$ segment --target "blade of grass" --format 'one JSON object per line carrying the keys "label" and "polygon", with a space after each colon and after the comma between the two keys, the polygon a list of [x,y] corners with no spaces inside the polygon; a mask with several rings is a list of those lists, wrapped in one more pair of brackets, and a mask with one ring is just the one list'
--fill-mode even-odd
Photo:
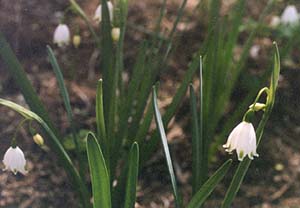
{"label": "blade of grass", "polygon": [[[257,146],[258,146],[261,140],[265,126],[269,118],[272,111],[275,100],[275,95],[278,83],[279,76],[280,72],[280,60],[278,48],[275,42],[274,44],[275,49],[274,62],[274,66],[271,78],[270,86],[266,104],[267,106],[262,118],[256,131],[257,142]],[[239,189],[244,178],[251,163],[250,159],[247,158],[241,162],[238,167],[227,191],[225,197],[223,201],[222,208],[229,208],[234,199]]]}
{"label": "blade of grass", "polygon": [[64,80],[62,73],[55,56],[50,46],[47,46],[48,57],[52,66],[53,69],[56,76],[60,91],[60,92],[62,96],[65,108],[67,112],[67,116],[70,126],[72,134],[73,141],[75,145],[75,148],[76,152],[79,162],[79,169],[81,177],[84,177],[84,162],[81,154],[79,148],[79,143],[78,145],[79,140],[77,136],[74,124],[73,115],[70,103],[69,95],[67,89],[65,85]]}
{"label": "blade of grass", "polygon": [[176,33],[177,26],[180,21],[182,17],[185,6],[186,6],[187,0],[183,0],[178,10],[176,18],[170,33],[168,39],[169,39],[167,45],[166,50],[164,55],[163,56],[162,65],[163,67],[165,63],[166,65],[166,61],[169,55],[171,50],[174,37],[175,31]]}
{"label": "blade of grass", "polygon": [[105,120],[104,116],[103,107],[103,89],[102,84],[103,82],[101,78],[98,82],[97,86],[96,97],[96,118],[97,134],[97,138],[100,144],[100,146],[103,151],[104,156],[109,173],[110,176],[110,174],[110,149],[110,144],[107,137],[106,132]]}
{"label": "blade of grass", "polygon": [[232,160],[227,160],[213,175],[209,178],[197,192],[193,197],[187,206],[187,208],[199,208],[204,203],[207,198],[212,192],[214,189],[224,177],[226,174],[230,166],[231,166]]}
{"label": "blade of grass", "polygon": [[89,133],[87,136],[87,152],[90,169],[91,178],[93,194],[93,204],[94,208],[111,208],[111,198],[110,181],[108,173],[106,166],[105,160],[100,147],[93,133]]}
{"label": "blade of grass", "polygon": [[193,193],[194,195],[201,186],[201,173],[200,175],[201,167],[201,162],[203,151],[202,153],[203,148],[202,139],[199,134],[199,126],[196,97],[194,89],[192,84],[190,84],[190,101],[192,120],[192,181]]}
{"label": "blade of grass", "polygon": [[113,103],[110,103],[115,92],[112,89],[111,84],[114,83],[114,79],[115,71],[113,67],[113,62],[114,58],[113,53],[113,44],[111,34],[111,24],[109,15],[109,11],[107,3],[107,0],[102,0],[102,8],[101,35],[101,54],[102,56],[101,65],[103,84],[103,90],[104,112],[106,121],[107,131],[107,135],[109,138],[112,133],[112,129],[109,129],[110,125],[109,117],[110,107],[114,108],[115,107],[110,105]]}
{"label": "blade of grass", "polygon": [[[134,104],[132,103],[136,100],[137,92],[138,94],[138,89],[142,81],[143,74],[144,74],[145,64],[147,45],[148,44],[143,44],[139,50],[136,62],[133,68],[132,77],[128,85],[128,87],[126,91],[126,99],[123,100],[123,102],[120,107],[120,113],[119,132],[118,137],[123,139],[127,137],[128,131],[128,121],[129,117],[132,113]],[[131,132],[130,137],[131,138],[134,136],[133,132]]]}
{"label": "blade of grass", "polygon": [[179,195],[176,182],[176,177],[174,172],[174,168],[173,168],[171,156],[169,150],[167,139],[163,124],[160,112],[159,111],[157,103],[156,92],[155,88],[153,88],[153,106],[155,114],[155,118],[156,122],[159,132],[163,146],[164,152],[165,155],[168,168],[171,179],[173,190],[173,192],[175,200],[175,204],[177,208],[179,208],[181,204],[180,201]]}
{"label": "blade of grass", "polygon": [[[167,109],[163,117],[163,122],[165,126],[167,126],[169,122],[170,122],[182,100],[186,93],[188,86],[197,70],[199,65],[199,54],[197,53],[190,64],[188,70],[185,74],[180,86],[176,92],[176,93],[171,103]],[[140,143],[141,153],[141,161],[146,161],[153,153],[155,149],[156,149],[159,142],[159,137],[158,132],[157,130],[152,133],[151,138],[148,143],[144,144],[145,143]]]}
{"label": "blade of grass", "polygon": [[8,67],[8,71],[15,81],[15,82],[22,93],[27,103],[32,111],[39,115],[47,124],[55,134],[55,135],[59,135],[57,130],[54,126],[44,106],[40,100],[32,85],[27,77],[26,73],[25,72],[20,63],[16,57],[2,33],[0,33],[0,54],[4,62],[5,62]]}
{"label": "blade of grass", "polygon": [[129,162],[129,167],[128,172],[126,189],[125,204],[124,208],[134,208],[135,201],[136,197],[136,189],[138,176],[139,164],[139,148],[137,143],[135,141],[132,146],[130,151]]}

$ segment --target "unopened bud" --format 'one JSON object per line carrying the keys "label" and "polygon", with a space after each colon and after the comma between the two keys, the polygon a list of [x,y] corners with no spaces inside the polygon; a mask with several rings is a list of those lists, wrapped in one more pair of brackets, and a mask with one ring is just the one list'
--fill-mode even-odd
{"label": "unopened bud", "polygon": [[116,27],[114,28],[113,28],[111,33],[112,37],[112,39],[114,42],[118,42],[120,37],[120,28]]}
{"label": "unopened bud", "polygon": [[249,109],[252,109],[253,107],[254,111],[256,111],[265,110],[266,104],[260,103],[255,103],[255,105],[253,104],[249,106]]}
{"label": "unopened bud", "polygon": [[74,35],[73,38],[73,44],[75,48],[78,48],[81,42],[81,38],[80,35]]}
{"label": "unopened bud", "polygon": [[33,137],[34,142],[38,145],[41,146],[45,145],[44,144],[44,140],[43,137],[39,134],[35,134]]}

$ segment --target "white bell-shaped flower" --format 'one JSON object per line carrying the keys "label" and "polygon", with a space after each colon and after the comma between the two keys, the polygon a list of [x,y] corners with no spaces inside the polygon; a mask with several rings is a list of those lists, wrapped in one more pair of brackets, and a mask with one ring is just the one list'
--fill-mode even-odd
{"label": "white bell-shaped flower", "polygon": [[6,152],[4,156],[3,162],[5,166],[5,169],[3,170],[9,170],[13,172],[15,175],[18,171],[19,172],[23,174],[26,174],[28,171],[25,170],[26,162],[23,151],[17,146],[14,148],[15,147],[10,147]]}
{"label": "white bell-shaped flower", "polygon": [[56,28],[54,33],[53,42],[56,44],[60,47],[67,45],[70,43],[70,31],[67,25],[63,24],[59,24]]}
{"label": "white bell-shaped flower", "polygon": [[250,122],[243,121],[233,129],[228,138],[227,143],[223,145],[223,146],[227,152],[232,153],[233,150],[236,150],[237,155],[239,161],[242,161],[246,155],[252,160],[254,155],[258,157],[258,154],[256,152],[256,134],[253,126]]}
{"label": "white bell-shaped flower", "polygon": [[294,5],[290,5],[286,7],[283,12],[281,16],[281,23],[286,24],[298,24],[299,19],[299,15],[295,6]]}
{"label": "white bell-shaped flower", "polygon": [[[98,23],[100,23],[102,20],[102,8],[101,3],[97,8],[94,15],[94,20]],[[107,1],[107,4],[109,12],[110,21],[112,22],[113,20],[113,4],[109,1]]]}

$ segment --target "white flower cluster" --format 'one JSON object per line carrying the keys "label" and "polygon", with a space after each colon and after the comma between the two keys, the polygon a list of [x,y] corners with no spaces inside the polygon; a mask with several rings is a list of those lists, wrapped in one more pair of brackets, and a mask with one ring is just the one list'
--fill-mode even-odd
{"label": "white flower cluster", "polygon": [[[71,35],[69,27],[65,24],[60,24],[56,27],[53,38],[53,42],[59,46],[59,47],[63,47],[69,45],[71,39]],[[94,18],[93,19],[99,24],[102,20],[102,6],[100,3],[96,9],[94,14]],[[120,28],[116,27],[112,29],[112,38],[114,42],[118,42],[120,35]],[[113,17],[114,9],[113,4],[109,1],[107,1],[107,4],[109,12],[110,21],[113,22]],[[76,48],[79,46],[80,42],[80,36],[76,35],[73,38],[73,43]]]}

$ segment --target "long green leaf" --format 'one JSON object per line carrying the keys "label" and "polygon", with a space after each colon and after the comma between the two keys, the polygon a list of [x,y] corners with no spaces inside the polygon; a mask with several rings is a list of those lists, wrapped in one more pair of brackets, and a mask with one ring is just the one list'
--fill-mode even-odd
{"label": "long green leaf", "polygon": [[207,198],[212,192],[214,189],[223,178],[226,174],[230,166],[231,166],[232,160],[228,160],[206,181],[200,189],[194,196],[191,200],[187,207],[188,208],[198,208],[204,203]]}
{"label": "long green leaf", "polygon": [[[260,142],[262,137],[265,126],[271,114],[275,100],[275,95],[277,87],[280,71],[280,58],[278,48],[275,42],[274,44],[275,49],[274,62],[274,66],[270,84],[269,91],[266,104],[267,106],[264,114],[262,118],[256,131],[257,143],[258,146]],[[228,189],[225,197],[223,201],[222,208],[229,208],[234,199],[240,187],[249,167],[251,163],[251,159],[245,158],[239,165],[235,173],[230,185]]]}
{"label": "long green leaf", "polygon": [[109,130],[110,125],[109,116],[110,109],[115,107],[113,102],[111,103],[114,96],[115,90],[114,92],[111,86],[114,81],[115,69],[114,71],[113,62],[114,59],[113,54],[113,44],[111,34],[111,29],[112,29],[109,15],[109,11],[107,3],[107,0],[101,0],[102,10],[101,33],[101,52],[102,57],[101,61],[101,65],[103,84],[103,92],[104,108],[105,120],[106,118],[107,134],[108,136],[112,133],[110,128]]}
{"label": "long green leaf", "polygon": [[169,172],[171,179],[173,191],[174,196],[175,200],[176,207],[179,208],[181,203],[180,204],[180,200],[176,182],[176,178],[173,167],[171,157],[169,150],[167,139],[163,124],[160,112],[159,111],[157,103],[156,92],[155,88],[154,87],[152,91],[153,93],[153,106],[155,114],[155,118],[156,122],[159,132],[163,147]]}
{"label": "long green leaf", "polygon": [[44,106],[40,100],[32,85],[27,77],[27,76],[24,70],[21,65],[2,33],[0,33],[0,54],[3,60],[7,65],[8,67],[8,71],[13,78],[14,78],[15,82],[19,88],[31,110],[40,116],[47,124],[56,135],[58,135],[58,132],[51,121],[49,116]]}
{"label": "long green leaf", "polygon": [[71,127],[73,141],[75,145],[77,156],[79,160],[79,168],[80,174],[83,178],[84,174],[84,163],[81,153],[80,155],[79,144],[79,140],[77,136],[74,124],[73,115],[71,107],[69,95],[66,87],[64,81],[63,75],[60,68],[55,56],[50,46],[47,46],[47,50],[49,59],[53,69],[56,76],[59,87],[67,113],[67,117],[70,125]]}
{"label": "long green leaf", "polygon": [[[197,70],[199,66],[199,52],[197,52],[189,66],[188,70],[187,71],[184,76],[183,80],[180,86],[177,90],[175,95],[171,103],[168,107],[164,115],[163,116],[163,123],[166,127],[167,126],[171,120],[179,106],[182,101],[182,100],[186,93],[188,86]],[[157,146],[159,142],[158,136],[159,136],[157,131],[154,131],[149,142],[144,145],[140,144],[141,146],[141,161],[144,161],[148,159],[153,153],[157,147]]]}
{"label": "long green leaf", "polygon": [[67,116],[70,124],[72,125],[73,122],[72,121],[73,117],[72,110],[71,108],[69,95],[66,87],[64,81],[63,75],[59,66],[56,58],[50,46],[47,46],[47,50],[49,59],[55,74],[57,79],[58,84],[63,100],[67,112]]}
{"label": "long green leaf", "polygon": [[110,169],[109,170],[110,165],[110,145],[106,134],[106,130],[104,114],[103,103],[103,92],[102,83],[103,83],[102,79],[100,79],[97,84],[96,99],[96,119],[97,133],[97,137],[104,154],[105,160],[109,171]]}
{"label": "long green leaf", "polygon": [[87,136],[87,152],[90,170],[93,194],[93,207],[96,208],[111,208],[111,198],[110,181],[108,173],[106,166],[105,160],[100,147],[93,133],[89,133]]}
{"label": "long green leaf", "polygon": [[192,120],[192,181],[193,193],[197,193],[196,192],[201,186],[201,173],[200,175],[201,167],[201,161],[203,152],[202,151],[203,148],[202,139],[199,134],[199,126],[196,97],[194,89],[192,84],[190,84],[190,101]]}
{"label": "long green leaf", "polygon": [[125,199],[125,203],[124,207],[127,208],[134,208],[136,196],[136,189],[138,176],[139,164],[139,148],[137,143],[135,141],[132,146],[130,152],[129,161],[129,165],[127,178],[126,193]]}
{"label": "long green leaf", "polygon": [[55,153],[57,154],[58,158],[67,172],[70,176],[74,186],[80,194],[81,199],[84,207],[90,207],[89,198],[89,193],[82,179],[78,173],[68,154],[67,154],[59,140],[55,134],[45,121],[39,116],[35,113],[17,104],[7,100],[3,99],[0,98],[0,105],[2,105],[6,106],[19,113],[26,118],[32,120],[34,120],[40,124],[44,129],[48,135],[50,140],[49,141],[50,144]]}

